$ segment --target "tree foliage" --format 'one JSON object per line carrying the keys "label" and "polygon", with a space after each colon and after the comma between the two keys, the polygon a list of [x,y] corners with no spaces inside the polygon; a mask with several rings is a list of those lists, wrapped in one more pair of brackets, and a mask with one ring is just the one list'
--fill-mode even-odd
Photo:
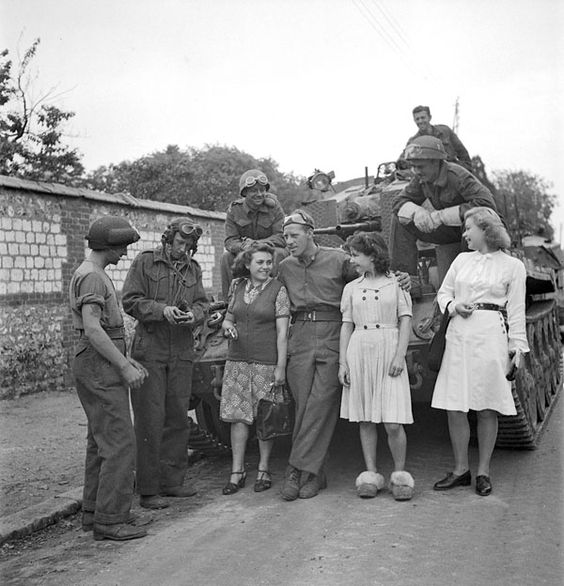
{"label": "tree foliage", "polygon": [[169,145],[166,149],[142,157],[132,162],[126,161],[113,165],[100,167],[89,174],[86,179],[86,187],[111,193],[126,192],[139,198],[182,204],[209,210],[225,211],[230,202],[239,197],[239,178],[244,171],[253,168],[259,168],[267,175],[271,184],[271,191],[277,194],[284,208],[288,212],[299,206],[306,196],[307,189],[302,179],[291,174],[286,174],[279,171],[277,163],[270,158],[258,159],[234,147],[214,145],[207,145],[201,149],[190,147],[183,151],[177,145]]}
{"label": "tree foliage", "polygon": [[72,185],[76,183],[84,171],[80,155],[76,149],[72,149],[63,142],[63,130],[66,122],[74,116],[73,112],[64,111],[49,102],[51,91],[36,100],[32,96],[32,82],[29,72],[31,63],[36,54],[40,40],[36,39],[18,64],[17,71],[13,73],[13,64],[7,49],[0,52],[0,174],[15,176],[29,179],[63,183]]}
{"label": "tree foliage", "polygon": [[550,223],[551,214],[556,204],[556,195],[550,193],[552,185],[539,176],[520,170],[502,170],[494,172],[494,182],[496,189],[496,202],[505,219],[510,232],[517,238],[533,234],[543,235],[547,238],[553,238],[553,229]]}

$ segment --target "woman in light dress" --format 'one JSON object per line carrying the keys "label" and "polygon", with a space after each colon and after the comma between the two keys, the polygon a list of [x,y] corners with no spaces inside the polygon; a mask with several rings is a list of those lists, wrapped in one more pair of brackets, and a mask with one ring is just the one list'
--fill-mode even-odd
{"label": "woman in light dress", "polygon": [[444,490],[471,484],[468,456],[470,430],[467,414],[470,409],[476,411],[479,455],[475,489],[480,496],[491,494],[490,463],[497,436],[498,414],[516,415],[510,383],[506,376],[511,370],[519,367],[522,355],[529,351],[526,336],[525,299],[526,271],[522,261],[504,252],[511,241],[498,215],[490,208],[478,207],[469,210],[465,215],[465,230],[463,235],[473,252],[461,253],[453,262],[438,293],[438,303],[443,312],[447,308],[452,317],[447,330],[445,351],[433,394],[432,407],[447,410],[449,430],[454,456],[454,470],[434,485],[434,490]]}
{"label": "woman in light dress", "polygon": [[407,439],[403,425],[413,423],[409,382],[405,358],[408,344],[412,312],[410,295],[399,287],[397,280],[389,271],[389,257],[384,239],[379,234],[359,232],[347,240],[352,262],[361,276],[345,286],[341,303],[342,318],[339,378],[343,388],[340,417],[359,423],[360,437],[366,468],[356,481],[359,497],[374,497],[385,484],[384,478],[378,471],[376,459],[377,447],[377,424],[383,422],[394,463],[394,471],[391,475],[390,484],[395,500],[409,500],[413,494],[414,480],[405,469]]}

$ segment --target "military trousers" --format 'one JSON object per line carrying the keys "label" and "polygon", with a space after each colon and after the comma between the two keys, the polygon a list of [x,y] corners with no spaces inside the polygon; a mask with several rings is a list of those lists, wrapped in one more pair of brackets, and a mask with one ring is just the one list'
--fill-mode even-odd
{"label": "military trousers", "polygon": [[418,257],[417,240],[440,245],[459,243],[460,247],[459,252],[463,250],[467,250],[466,244],[462,240],[462,226],[447,226],[441,225],[436,229],[428,233],[423,232],[416,228],[414,223],[402,224],[394,213],[392,217],[390,244],[391,270],[405,271],[412,275],[417,274],[417,263]]}
{"label": "military trousers", "polygon": [[[128,521],[134,487],[134,474],[135,444],[130,412],[129,393],[116,368],[88,344],[78,352],[73,363],[73,372],[75,377],[77,393],[87,417],[88,426],[82,510],[94,513],[95,522],[105,524],[116,524]],[[123,353],[125,349],[124,340],[113,340]]]}
{"label": "military trousers", "polygon": [[290,465],[300,470],[315,474],[319,473],[325,462],[340,410],[341,388],[338,379],[340,322],[335,321],[331,322],[297,321],[290,327],[289,350],[287,369],[287,382],[295,402],[296,410],[296,417],[289,460]]}
{"label": "military trousers", "polygon": [[192,361],[173,357],[168,359],[148,360],[141,361],[149,373],[140,390],[132,394],[132,401],[137,451],[136,469],[137,492],[144,496],[155,495],[166,489],[182,486],[188,467],[188,445],[189,437],[188,414],[191,390]]}

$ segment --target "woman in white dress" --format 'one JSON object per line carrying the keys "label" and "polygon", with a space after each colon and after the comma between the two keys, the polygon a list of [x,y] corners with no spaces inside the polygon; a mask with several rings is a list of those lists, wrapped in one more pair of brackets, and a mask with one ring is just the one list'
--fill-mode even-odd
{"label": "woman in white dress", "polygon": [[526,271],[522,261],[502,251],[510,245],[510,238],[498,215],[490,208],[478,207],[469,210],[465,215],[465,230],[463,235],[473,252],[461,253],[453,262],[438,293],[438,302],[442,312],[448,307],[451,318],[447,331],[445,351],[433,394],[432,407],[447,410],[449,430],[455,461],[454,470],[433,486],[436,491],[472,484],[468,461],[468,447],[470,432],[467,414],[470,409],[476,411],[479,452],[479,460],[476,481],[476,492],[482,496],[490,495],[492,488],[489,469],[498,429],[497,414],[516,415],[511,386],[506,376],[511,369],[518,368],[522,354],[529,351],[526,337],[525,292]]}

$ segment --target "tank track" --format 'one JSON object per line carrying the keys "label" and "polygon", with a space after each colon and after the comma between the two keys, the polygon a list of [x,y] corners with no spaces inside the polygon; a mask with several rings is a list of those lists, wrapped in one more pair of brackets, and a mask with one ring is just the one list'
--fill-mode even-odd
{"label": "tank track", "polygon": [[199,452],[204,455],[213,457],[231,455],[231,448],[220,441],[211,434],[198,425],[190,416],[189,419],[189,449]]}
{"label": "tank track", "polygon": [[531,352],[525,357],[525,366],[519,369],[516,380],[511,387],[517,411],[517,416],[500,416],[498,436],[496,446],[503,448],[534,449],[538,441],[561,389],[563,377],[562,365],[562,350],[560,338],[558,314],[555,302],[551,300],[535,303],[527,312],[527,336]]}

